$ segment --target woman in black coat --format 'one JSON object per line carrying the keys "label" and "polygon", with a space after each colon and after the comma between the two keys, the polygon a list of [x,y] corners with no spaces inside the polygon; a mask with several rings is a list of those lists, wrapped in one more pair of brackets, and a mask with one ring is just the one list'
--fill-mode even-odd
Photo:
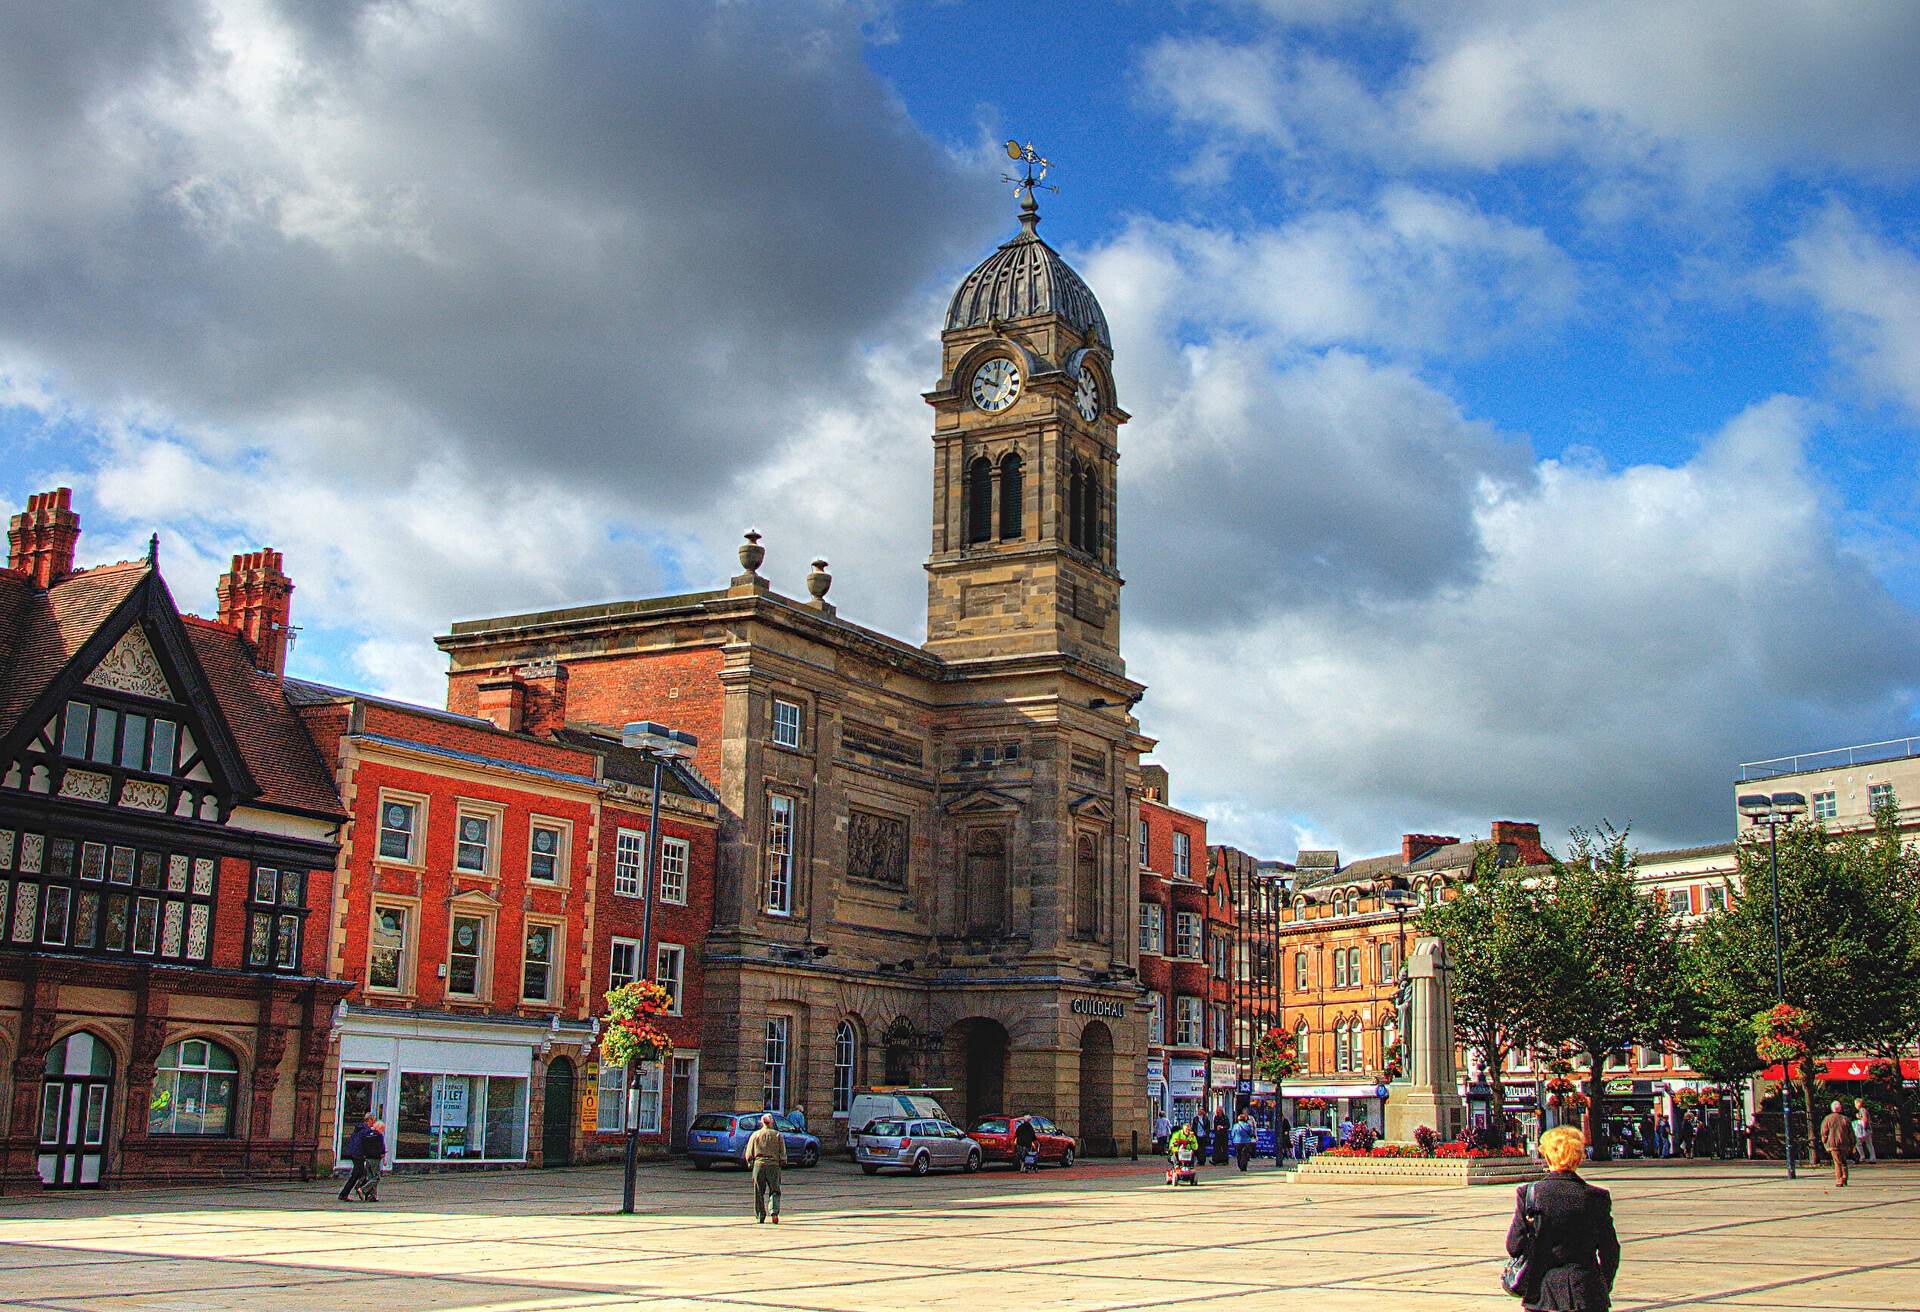
{"label": "woman in black coat", "polygon": [[1585,1139],[1578,1128],[1563,1125],[1541,1135],[1540,1152],[1552,1169],[1545,1178],[1521,1189],[1505,1246],[1510,1257],[1530,1252],[1523,1301],[1528,1310],[1579,1310],[1583,1312],[1607,1312],[1621,1253],[1611,1214],[1610,1194],[1581,1180],[1576,1169],[1584,1160]]}

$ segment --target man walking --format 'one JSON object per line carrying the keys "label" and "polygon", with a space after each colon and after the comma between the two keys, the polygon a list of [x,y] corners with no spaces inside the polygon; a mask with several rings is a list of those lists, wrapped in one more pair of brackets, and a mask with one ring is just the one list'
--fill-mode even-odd
{"label": "man walking", "polygon": [[1831,1103],[1831,1111],[1822,1121],[1819,1132],[1820,1142],[1832,1157],[1837,1188],[1848,1185],[1848,1161],[1857,1146],[1852,1122],[1843,1112],[1841,1102],[1837,1100]]}
{"label": "man walking", "polygon": [[764,1223],[770,1218],[776,1226],[779,1222],[782,1169],[786,1162],[784,1139],[777,1128],[774,1115],[766,1114],[761,1117],[760,1127],[749,1137],[745,1160],[751,1171],[754,1185],[756,1218],[758,1223]]}
{"label": "man walking", "polygon": [[1250,1114],[1242,1110],[1231,1128],[1231,1139],[1235,1163],[1241,1172],[1247,1171],[1255,1146],[1255,1129]]}
{"label": "man walking", "polygon": [[349,1137],[344,1153],[352,1163],[350,1174],[338,1196],[341,1201],[353,1201],[352,1194],[357,1187],[362,1189],[362,1196],[369,1201],[377,1201],[377,1184],[385,1150],[384,1138],[374,1115],[370,1110]]}

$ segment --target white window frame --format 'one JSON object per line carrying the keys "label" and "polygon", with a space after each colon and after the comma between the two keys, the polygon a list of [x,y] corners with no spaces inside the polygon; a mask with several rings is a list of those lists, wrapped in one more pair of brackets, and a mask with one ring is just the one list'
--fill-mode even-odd
{"label": "white window frame", "polygon": [[[638,939],[616,936],[610,939],[608,973],[608,992],[626,985],[635,982],[640,978],[639,972],[640,962],[639,958],[640,944]],[[616,964],[623,952],[629,954],[633,972],[627,974],[618,970]]]}
{"label": "white window frame", "polygon": [[598,1103],[594,1130],[598,1133],[621,1133],[625,1132],[626,1072],[624,1067],[603,1060],[598,1073],[597,1086]]}
{"label": "white window frame", "polygon": [[1141,920],[1140,929],[1140,952],[1163,956],[1165,939],[1164,910],[1159,904],[1142,902],[1140,909]]}
{"label": "white window frame", "polygon": [[857,1070],[858,1048],[858,1034],[851,1020],[842,1019],[836,1026],[834,1040],[834,1068],[832,1102],[832,1117],[844,1120],[849,1116]]}
{"label": "white window frame", "polygon": [[661,842],[659,888],[661,903],[674,905],[686,905],[690,861],[690,841],[663,835]]}
{"label": "white window frame", "polygon": [[640,1080],[638,1084],[638,1114],[635,1124],[638,1133],[653,1134],[661,1132],[665,1063],[659,1060],[639,1063]]}
{"label": "white window frame", "polygon": [[[647,831],[620,827],[616,833],[614,857],[613,891],[618,896],[641,898],[645,885],[645,873],[647,865]],[[634,850],[637,846],[637,859]]]}
{"label": "white window frame", "polygon": [[1150,1044],[1165,1046],[1165,1011],[1164,996],[1157,992],[1150,994],[1150,1007],[1148,1031]]}
{"label": "white window frame", "polygon": [[766,841],[765,845],[766,865],[763,889],[763,908],[770,915],[789,917],[794,914],[795,899],[794,894],[799,801],[794,795],[778,792],[768,792],[767,797]]}
{"label": "white window frame", "polygon": [[1870,813],[1878,810],[1884,804],[1889,802],[1898,807],[1898,799],[1894,786],[1891,782],[1871,783],[1868,788],[1868,809]]}
{"label": "white window frame", "polygon": [[1837,815],[1837,791],[1827,790],[1812,793],[1812,815],[1817,820],[1834,819]]}
{"label": "white window frame", "polygon": [[[537,815],[530,820],[527,841],[528,881],[550,887],[565,884],[570,860],[570,836],[571,826],[567,821]],[[534,836],[540,830],[552,831],[556,836],[556,849],[553,855],[553,873],[551,878],[540,878],[534,874]]]}
{"label": "white window frame", "polygon": [[[420,795],[382,789],[378,796],[376,822],[375,860],[380,863],[419,866],[424,845],[428,799]],[[412,826],[408,834],[408,848],[406,854],[398,857],[385,855],[383,850],[386,833],[386,809],[390,804],[403,806],[412,811]]]}
{"label": "white window frame", "polygon": [[[490,994],[491,952],[494,929],[494,917],[487,911],[455,904],[451,909],[448,921],[447,958],[447,996],[451,999],[470,1001],[483,1000]],[[472,993],[455,992],[453,985],[453,959],[457,952],[455,936],[458,921],[464,919],[479,922],[480,941],[476,952],[472,954],[475,959],[475,987]]]}
{"label": "white window frame", "polygon": [[1296,1045],[1296,1054],[1300,1070],[1305,1073],[1311,1069],[1309,1060],[1311,1041],[1311,1029],[1303,1019],[1296,1024],[1293,1031]]}
{"label": "white window frame", "polygon": [[[524,1004],[547,1006],[559,1006],[565,996],[561,972],[565,957],[563,925],[546,919],[529,918],[522,922],[520,965],[520,1001]],[[547,970],[544,997],[526,993],[528,960],[527,949],[531,933],[543,929],[549,933],[548,955],[544,963]]]}
{"label": "white window frame", "polygon": [[[777,746],[797,750],[802,749],[805,733],[805,706],[799,701],[775,695],[772,699],[770,718],[770,741]],[[792,711],[791,717],[783,717],[783,709]]]}
{"label": "white window frame", "polygon": [[[684,985],[686,950],[682,944],[663,942],[655,945],[655,960],[654,981],[667,987],[673,1003],[665,1014],[676,1016],[682,1015],[682,992]],[[666,973],[664,968],[670,961],[673,968],[671,974]]]}
{"label": "white window frame", "polygon": [[1178,995],[1175,1000],[1175,1046],[1190,1047],[1202,1047],[1206,1044],[1204,1002],[1197,995]]}
{"label": "white window frame", "polygon": [[[463,800],[457,801],[455,821],[455,841],[453,867],[455,873],[491,877],[496,875],[503,817],[499,809]],[[486,836],[483,843],[482,866],[476,867],[463,863],[463,849],[472,845],[461,836],[466,823],[469,819],[482,821],[486,826]]]}
{"label": "white window frame", "polygon": [[1345,950],[1341,948],[1335,948],[1333,952],[1334,962],[1334,974],[1333,987],[1338,988],[1344,988],[1348,986],[1348,977],[1347,956]]}
{"label": "white window frame", "polygon": [[1145,868],[1149,867],[1149,852],[1150,830],[1149,822],[1145,817],[1141,817],[1138,822],[1138,863],[1140,867]]}
{"label": "white window frame", "polygon": [[1296,991],[1303,991],[1309,988],[1311,976],[1308,955],[1304,949],[1294,953],[1294,987]]}
{"label": "white window frame", "polygon": [[1721,911],[1725,909],[1728,901],[1727,890],[1723,884],[1715,883],[1710,883],[1705,886],[1704,901],[1705,911],[1710,912]]}
{"label": "white window frame", "polygon": [[[370,934],[368,942],[367,989],[373,993],[411,995],[415,990],[417,968],[413,957],[417,935],[418,907],[411,901],[380,898],[373,901],[369,922]],[[397,911],[402,918],[399,955],[395,982],[391,984],[373,983],[372,962],[376,947],[373,937],[377,932],[382,910]]]}
{"label": "white window frame", "polygon": [[789,1016],[771,1016],[766,1019],[763,1047],[763,1109],[782,1114],[788,1109],[783,1105],[788,1095],[791,1061],[791,1024]]}
{"label": "white window frame", "polygon": [[1191,878],[1191,837],[1186,833],[1176,829],[1173,834],[1172,845],[1172,855],[1173,875],[1177,878]]}
{"label": "white window frame", "polygon": [[1203,948],[1202,919],[1198,913],[1175,911],[1175,958],[1191,960],[1200,960]]}

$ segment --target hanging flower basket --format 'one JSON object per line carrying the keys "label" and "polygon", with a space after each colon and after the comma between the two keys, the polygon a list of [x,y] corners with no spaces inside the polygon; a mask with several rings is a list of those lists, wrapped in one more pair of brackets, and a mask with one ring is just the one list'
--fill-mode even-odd
{"label": "hanging flower basket", "polygon": [[673,1052],[673,1042],[656,1021],[672,1007],[672,997],[666,989],[653,981],[638,981],[607,993],[608,1011],[602,1019],[601,1053],[608,1063],[628,1069],[637,1064],[662,1060]]}
{"label": "hanging flower basket", "polygon": [[1702,1097],[1699,1091],[1689,1088],[1683,1088],[1674,1095],[1674,1101],[1677,1106],[1683,1109],[1689,1109],[1697,1107],[1701,1104]]}
{"label": "hanging flower basket", "polygon": [[1812,1017],[1805,1011],[1790,1004],[1783,1003],[1756,1014],[1752,1020],[1756,1054],[1764,1063],[1784,1065],[1802,1060],[1808,1054],[1813,1027]]}
{"label": "hanging flower basket", "polygon": [[1308,1111],[1316,1111],[1325,1109],[1328,1105],[1326,1098],[1315,1096],[1309,1096],[1296,1099],[1295,1105],[1297,1110]]}
{"label": "hanging flower basket", "polygon": [[1254,1073],[1258,1078],[1278,1084],[1298,1072],[1300,1066],[1293,1035],[1278,1027],[1272,1027],[1261,1036],[1256,1045],[1253,1060]]}

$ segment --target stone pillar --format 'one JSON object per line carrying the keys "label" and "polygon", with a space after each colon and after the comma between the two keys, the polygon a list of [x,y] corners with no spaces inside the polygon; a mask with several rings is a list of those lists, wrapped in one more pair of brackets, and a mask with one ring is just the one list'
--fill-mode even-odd
{"label": "stone pillar", "polygon": [[21,994],[21,1017],[18,1048],[12,1066],[12,1108],[0,1166],[0,1192],[37,1187],[37,1151],[41,1096],[46,1058],[58,1020],[58,981],[36,971],[23,980]]}
{"label": "stone pillar", "polygon": [[1436,937],[1420,937],[1402,970],[1408,982],[1408,1001],[1401,1016],[1403,1045],[1406,1056],[1404,1076],[1392,1084],[1385,1116],[1385,1138],[1391,1142],[1411,1142],[1418,1127],[1430,1126],[1447,1139],[1457,1133],[1463,1119],[1463,1105],[1458,1093],[1452,1013],[1444,948]]}

